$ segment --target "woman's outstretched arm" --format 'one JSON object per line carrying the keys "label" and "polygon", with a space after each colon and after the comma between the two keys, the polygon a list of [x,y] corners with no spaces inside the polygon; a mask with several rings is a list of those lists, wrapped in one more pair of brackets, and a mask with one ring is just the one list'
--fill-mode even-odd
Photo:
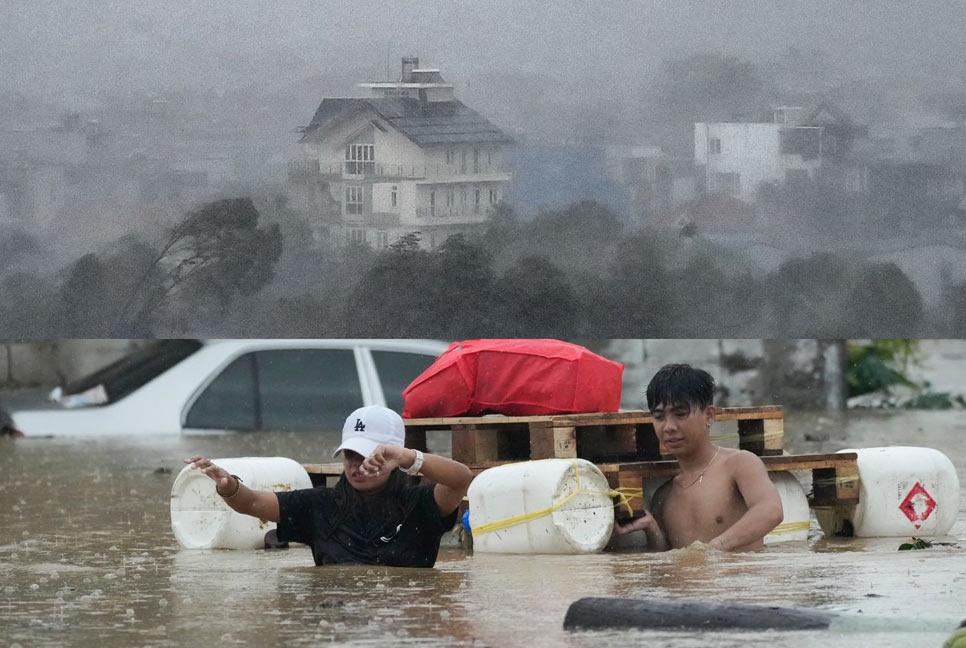
{"label": "woman's outstretched arm", "polygon": [[223,468],[213,463],[205,457],[197,456],[183,460],[193,469],[199,469],[215,482],[217,492],[229,507],[238,512],[272,522],[278,522],[280,517],[278,498],[273,492],[252,490]]}

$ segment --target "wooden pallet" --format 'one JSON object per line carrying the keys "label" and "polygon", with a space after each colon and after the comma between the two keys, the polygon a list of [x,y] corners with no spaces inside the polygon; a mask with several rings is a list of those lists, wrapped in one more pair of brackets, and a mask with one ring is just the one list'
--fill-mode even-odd
{"label": "wooden pallet", "polygon": [[[432,430],[450,431],[453,458],[465,464],[476,464],[481,462],[580,457],[597,463],[658,460],[667,453],[661,446],[654,432],[652,415],[646,411],[627,411],[623,412],[519,417],[498,416],[410,419],[405,421],[407,447],[426,450],[426,432]],[[717,421],[737,421],[738,434],[711,435],[715,439],[731,436],[737,437],[739,447],[763,456],[781,455],[783,447],[783,430],[784,414],[781,406],[758,406],[760,407],[717,408]]]}
{"label": "wooden pallet", "polygon": [[[768,456],[761,458],[766,468],[770,472],[812,470],[813,493],[808,503],[811,507],[858,503],[859,498],[857,459],[856,453],[836,453],[800,455]],[[630,463],[597,465],[607,478],[612,488],[625,487],[642,488],[645,479],[670,479],[678,473],[679,469],[676,461]],[[636,508],[642,504],[636,501]]]}
{"label": "wooden pallet", "polygon": [[[808,503],[812,508],[846,504],[856,504],[859,498],[859,483],[856,453],[820,454],[772,456],[761,457],[768,472],[812,470],[813,491]],[[607,478],[611,488],[643,488],[645,479],[671,479],[679,470],[676,461],[655,461],[597,464]],[[342,463],[304,464],[314,485],[325,485],[329,480],[342,475]],[[486,469],[513,462],[500,460],[468,464],[474,475]],[[642,511],[643,501],[635,500],[630,503],[637,513]]]}

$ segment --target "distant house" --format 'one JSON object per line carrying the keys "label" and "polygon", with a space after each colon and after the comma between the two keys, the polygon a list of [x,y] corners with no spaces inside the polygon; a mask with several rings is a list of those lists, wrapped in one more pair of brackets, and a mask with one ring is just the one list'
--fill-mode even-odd
{"label": "distant house", "polygon": [[324,98],[301,138],[302,158],[291,163],[289,177],[299,198],[297,205],[312,212],[342,242],[364,243],[383,249],[404,234],[417,232],[424,246],[433,248],[451,234],[473,230],[485,223],[490,209],[504,197],[504,187],[511,177],[506,161],[506,150],[513,140],[485,118],[455,98],[452,84],[445,82],[437,69],[419,69],[417,58],[403,58],[401,80],[360,84],[373,92],[370,98]]}
{"label": "distant house", "polygon": [[690,158],[674,158],[657,146],[608,146],[606,151],[608,176],[626,187],[635,212],[646,224],[654,221],[656,215],[662,214],[685,202],[695,198],[695,172]]}
{"label": "distant house", "polygon": [[839,165],[846,160],[856,138],[864,135],[866,129],[856,125],[843,113],[827,102],[822,102],[809,112],[798,106],[779,106],[772,109],[771,122],[736,122],[696,123],[694,134],[694,162],[704,183],[706,193],[731,195],[745,201],[754,201],[762,183],[793,183],[817,178],[823,166],[834,163]]}
{"label": "distant house", "polygon": [[966,213],[966,128],[959,119],[937,124],[910,114],[903,122],[879,125],[860,153],[867,170],[867,191],[876,196],[890,214],[893,224],[907,223],[915,227],[953,225],[963,224]]}

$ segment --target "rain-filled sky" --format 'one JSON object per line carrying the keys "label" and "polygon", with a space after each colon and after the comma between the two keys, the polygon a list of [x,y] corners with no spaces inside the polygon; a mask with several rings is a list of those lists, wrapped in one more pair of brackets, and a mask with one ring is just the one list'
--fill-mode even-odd
{"label": "rain-filled sky", "polygon": [[0,59],[4,68],[2,90],[64,95],[188,89],[223,89],[254,84],[277,84],[342,68],[384,77],[388,58],[394,75],[400,54],[415,54],[428,64],[444,68],[454,80],[506,70],[516,73],[613,77],[615,81],[649,75],[663,59],[701,51],[731,54],[754,61],[794,47],[806,52],[822,50],[833,65],[851,67],[859,76],[916,72],[962,72],[966,66],[966,51],[960,46],[966,29],[966,3],[959,1],[830,0],[753,2],[737,0],[698,2],[686,0],[625,1],[465,0],[374,1],[355,3],[327,0],[202,0],[11,0],[0,7]]}
{"label": "rain-filled sky", "polygon": [[[0,193],[0,222],[22,239],[0,238],[0,271],[19,274],[24,329],[52,318],[31,311],[39,287],[24,282],[31,272],[51,291],[59,290],[79,259],[91,253],[112,269],[114,241],[128,234],[150,246],[201,200],[252,197],[265,217],[296,229],[284,234],[286,255],[274,270],[275,284],[293,292],[320,290],[299,255],[327,236],[315,213],[333,206],[301,207],[287,182],[287,165],[298,158],[299,127],[306,126],[323,98],[363,94],[357,82],[399,78],[400,56],[418,56],[422,67],[439,68],[460,97],[516,140],[507,203],[527,220],[541,211],[595,199],[616,211],[622,223],[639,226],[658,208],[633,206],[607,171],[600,148],[629,144],[657,148],[690,168],[694,121],[761,119],[763,106],[808,106],[824,94],[867,132],[869,142],[895,149],[918,129],[931,135],[929,152],[940,154],[962,146],[963,105],[966,100],[966,0],[767,0],[473,0],[369,0],[7,0],[0,3],[0,134],[14,144],[0,146],[0,160],[38,159],[31,183]],[[817,195],[799,211],[786,205],[768,216],[769,232],[704,255],[741,272],[747,260],[762,278],[790,259],[829,250],[847,262],[892,264],[908,274],[929,305],[952,305],[948,290],[966,291],[966,263],[961,263],[963,193],[928,202],[900,189],[884,197],[867,190],[859,207],[836,195]],[[517,261],[513,246],[493,243],[500,273]],[[966,305],[955,313],[932,319],[966,323]],[[538,237],[546,254],[556,253],[547,237]],[[828,230],[828,224],[852,229],[849,236]],[[84,137],[63,138],[58,134],[72,128]],[[858,254],[843,244],[868,243]],[[596,262],[608,257],[584,245]],[[913,297],[915,318],[927,317]]]}

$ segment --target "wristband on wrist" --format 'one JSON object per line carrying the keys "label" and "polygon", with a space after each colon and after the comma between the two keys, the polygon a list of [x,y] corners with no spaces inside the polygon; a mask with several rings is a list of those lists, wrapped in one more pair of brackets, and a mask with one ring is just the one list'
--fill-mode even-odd
{"label": "wristband on wrist", "polygon": [[404,469],[400,468],[405,474],[413,476],[418,475],[424,461],[424,457],[423,453],[419,450],[414,450],[415,458],[412,465],[408,468]]}
{"label": "wristband on wrist", "polygon": [[241,478],[234,474],[229,475],[236,480],[236,485],[233,491],[228,494],[224,494],[220,492],[216,485],[216,493],[224,499],[230,498],[236,495],[241,486],[242,480]]}

